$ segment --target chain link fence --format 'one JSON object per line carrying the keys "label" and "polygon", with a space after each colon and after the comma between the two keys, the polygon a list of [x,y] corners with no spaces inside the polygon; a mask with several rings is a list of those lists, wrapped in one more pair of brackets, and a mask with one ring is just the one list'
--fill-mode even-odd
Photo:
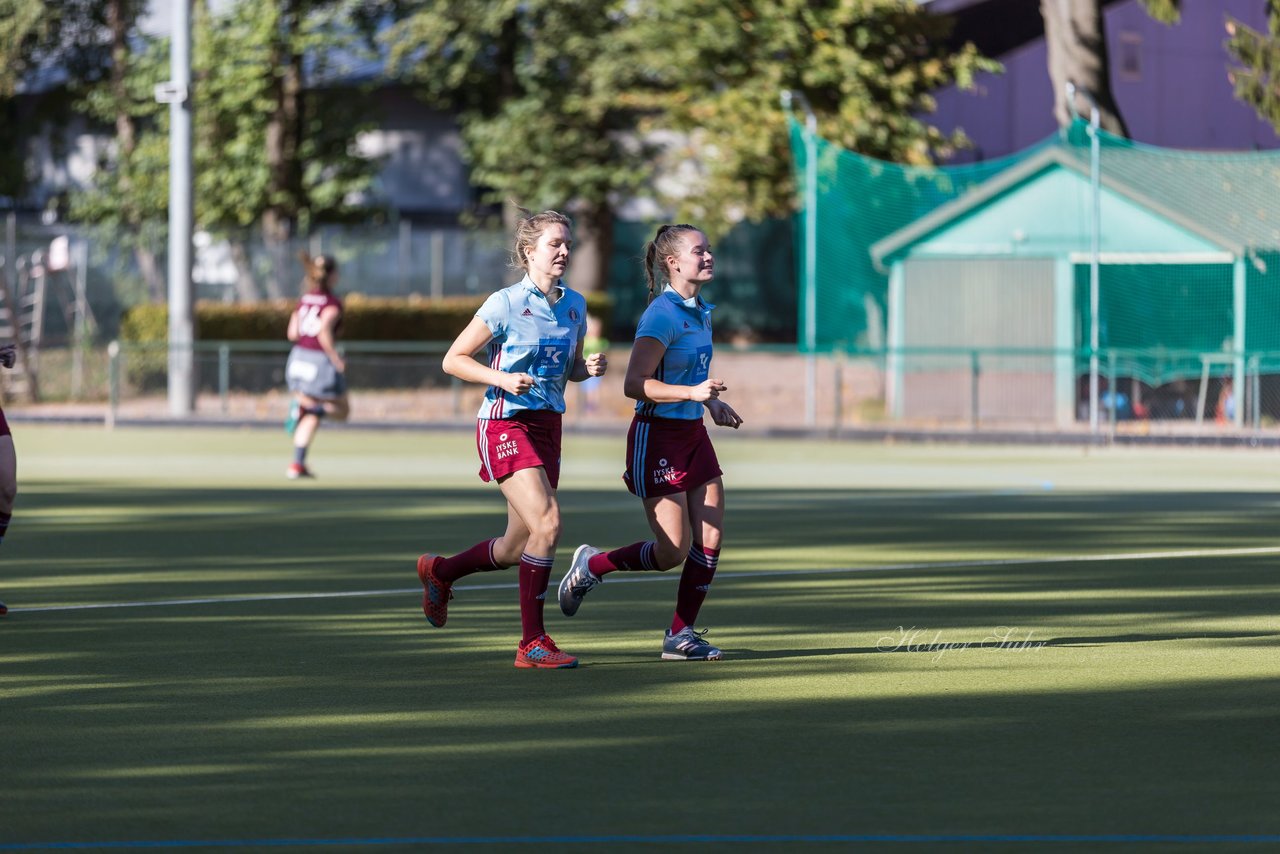
{"label": "chain link fence", "polygon": [[[724,397],[744,417],[744,431],[828,435],[994,435],[1076,441],[1098,440],[1090,431],[1087,355],[1080,351],[943,348],[833,352],[808,356],[786,346],[717,346],[712,371],[730,386]],[[1100,435],[1218,441],[1280,439],[1280,377],[1261,371],[1265,358],[1250,357],[1241,390],[1222,369],[1235,361],[1230,353],[1131,352],[1105,351],[1100,361]],[[392,427],[450,426],[469,429],[480,406],[483,389],[444,374],[440,363],[448,342],[351,342],[343,342],[354,425]],[[166,347],[114,344],[84,352],[77,386],[73,386],[73,353],[65,348],[45,352],[41,383],[43,403],[7,400],[4,409],[17,419],[68,418],[108,424],[173,421],[168,396]],[[198,342],[193,353],[198,388],[190,419],[200,423],[270,424],[284,420],[290,400],[283,375],[288,342]],[[569,385],[566,424],[570,428],[624,430],[635,405],[621,391],[630,348],[613,346],[609,351],[611,371],[597,382]],[[1173,368],[1166,381],[1153,383],[1132,371],[1133,365],[1160,365],[1162,360]],[[1183,365],[1191,358],[1204,367],[1198,376],[1186,380]],[[1063,384],[1063,363],[1075,368]]]}

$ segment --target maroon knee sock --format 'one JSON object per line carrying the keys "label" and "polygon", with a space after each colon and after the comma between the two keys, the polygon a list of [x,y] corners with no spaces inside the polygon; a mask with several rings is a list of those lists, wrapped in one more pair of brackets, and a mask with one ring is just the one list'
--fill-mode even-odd
{"label": "maroon knee sock", "polygon": [[655,571],[659,569],[653,557],[655,543],[651,541],[636,543],[592,556],[588,562],[588,569],[598,577],[612,571]]}
{"label": "maroon knee sock", "polygon": [[527,644],[532,640],[545,633],[543,618],[543,607],[554,557],[537,557],[524,553],[521,557],[518,569],[519,600],[522,626],[522,644]]}
{"label": "maroon knee sock", "polygon": [[470,574],[501,569],[493,557],[494,538],[479,543],[456,555],[445,558],[436,565],[435,574],[442,582],[451,583]]}
{"label": "maroon knee sock", "polygon": [[683,568],[679,584],[676,609],[671,628],[673,635],[685,627],[695,625],[700,608],[705,599],[717,567],[719,550],[706,548],[695,542],[691,548]]}

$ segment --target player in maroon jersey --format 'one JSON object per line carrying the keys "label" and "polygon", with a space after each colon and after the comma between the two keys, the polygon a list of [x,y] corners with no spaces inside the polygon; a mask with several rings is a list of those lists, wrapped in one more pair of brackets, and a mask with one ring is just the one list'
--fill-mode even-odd
{"label": "player in maroon jersey", "polygon": [[338,278],[337,263],[331,255],[312,256],[303,255],[306,274],[304,285],[306,289],[289,321],[287,337],[294,344],[285,367],[288,386],[295,396],[286,423],[286,430],[293,435],[294,457],[285,474],[291,479],[313,477],[306,464],[307,453],[323,418],[345,420],[349,412],[345,375],[346,364],[336,347],[336,339],[342,323],[343,304],[333,291]]}

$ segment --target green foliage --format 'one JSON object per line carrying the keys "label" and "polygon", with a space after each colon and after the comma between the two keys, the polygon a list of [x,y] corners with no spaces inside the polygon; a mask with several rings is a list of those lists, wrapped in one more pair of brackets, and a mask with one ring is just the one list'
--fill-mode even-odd
{"label": "green foliage", "polygon": [[[298,198],[283,198],[273,193],[267,157],[268,125],[278,102],[278,70],[273,49],[282,26],[280,4],[266,0],[239,0],[222,14],[212,15],[198,3],[193,28],[195,219],[197,226],[219,235],[255,224],[269,207],[284,204],[286,213],[304,227],[311,222],[347,219],[367,210],[352,202],[368,189],[378,169],[377,162],[359,155],[353,142],[358,134],[374,125],[372,102],[358,91],[312,89],[303,99],[295,157],[302,180]],[[74,215],[81,220],[102,223],[133,223],[166,217],[168,201],[168,107],[154,102],[154,85],[169,77],[168,39],[151,39],[131,59],[125,100],[101,85],[90,88],[82,103],[91,116],[108,123],[121,111],[135,118],[141,128],[135,150],[121,153],[97,174],[94,189],[75,198]],[[285,45],[286,52],[319,57],[311,72],[317,76],[334,71],[322,58],[331,54],[357,59],[366,54],[353,26],[344,25],[347,3],[309,3],[309,14]]]}
{"label": "green foliage", "polygon": [[969,89],[977,73],[1001,68],[968,45],[953,53],[946,45],[952,22],[903,0],[667,0],[637,19],[637,42],[647,47],[643,58],[651,79],[662,84],[645,129],[673,127],[687,134],[688,148],[672,154],[697,158],[705,174],[678,202],[680,215],[719,232],[739,217],[754,219],[785,215],[797,207],[790,171],[785,113],[778,97],[784,89],[805,94],[817,115],[820,135],[847,149],[881,159],[922,166],[968,143],[962,132],[945,135],[922,118],[936,107],[931,92],[950,83]]}
{"label": "green foliage", "polygon": [[[48,122],[61,123],[67,119],[69,106],[65,91],[42,92],[34,100],[24,99],[21,112],[14,96],[25,83],[29,83],[32,75],[43,69],[56,69],[65,77],[67,91],[77,92],[90,82],[105,80],[111,57],[111,43],[103,37],[113,20],[128,30],[145,0],[0,0],[0,196],[23,197],[29,189],[26,147],[33,130]],[[57,147],[56,133],[50,141]]]}
{"label": "green foliage", "polygon": [[158,304],[141,304],[133,307],[124,312],[120,321],[120,340],[131,343],[154,343],[167,341],[168,323],[168,305]]}
{"label": "green foliage", "polygon": [[78,105],[89,118],[103,125],[114,126],[126,115],[133,126],[151,128],[136,137],[130,151],[118,146],[113,158],[99,162],[91,186],[71,195],[71,217],[78,221],[105,226],[141,242],[155,234],[142,234],[144,222],[163,220],[167,211],[169,158],[167,106],[155,102],[154,87],[169,78],[167,50],[157,43],[148,41],[142,49],[128,56],[129,65],[122,91],[117,92],[104,83],[91,83],[77,89],[82,92]]}
{"label": "green foliage", "polygon": [[[432,301],[417,299],[371,298],[358,294],[344,295],[344,312],[341,338],[351,341],[451,341],[469,322],[486,297],[458,297]],[[196,338],[202,341],[279,341],[284,340],[290,314],[296,305],[292,300],[272,300],[260,302],[232,304],[202,301],[195,305]],[[157,344],[167,341],[168,307],[161,304],[144,304],[128,309],[121,321],[120,340],[135,344]],[[601,318],[607,328],[612,314],[612,301],[604,295],[587,295],[588,310]]]}
{"label": "green foliage", "polygon": [[1238,65],[1231,70],[1229,75],[1237,98],[1253,107],[1259,116],[1270,123],[1280,134],[1280,0],[1267,0],[1268,31],[1263,33],[1248,26],[1236,19],[1228,17],[1226,27],[1228,35],[1226,46],[1229,53]]}
{"label": "green foliage", "polygon": [[651,172],[650,151],[627,135],[636,127],[637,113],[629,90],[643,85],[643,70],[632,60],[627,33],[637,6],[624,0],[506,0],[484,4],[461,4],[447,0],[429,0],[385,36],[393,64],[433,102],[460,112],[466,156],[472,168],[472,183],[484,189],[484,200],[501,203],[511,197],[531,208],[567,208],[572,203],[599,208],[609,206],[618,194],[627,195],[642,189]]}
{"label": "green foliage", "polygon": [[67,73],[72,85],[102,77],[110,59],[110,46],[102,37],[114,13],[123,21],[133,22],[146,0],[0,0],[0,98],[11,97],[29,72],[44,67],[58,67]]}
{"label": "green foliage", "polygon": [[1142,4],[1149,15],[1154,19],[1163,23],[1172,24],[1180,21],[1182,0],[1142,0]]}
{"label": "green foliage", "polygon": [[7,98],[12,96],[30,66],[36,46],[47,39],[52,21],[46,17],[43,0],[0,0],[0,97]]}
{"label": "green foliage", "polygon": [[[601,206],[635,194],[656,196],[717,235],[738,219],[784,216],[796,207],[780,91],[793,88],[806,93],[818,112],[822,135],[858,152],[921,165],[966,143],[962,133],[945,135],[918,117],[935,107],[929,92],[952,83],[971,87],[975,73],[999,69],[969,45],[955,53],[944,47],[951,23],[907,0],[657,0],[640,4],[618,0],[505,0],[477,7],[441,0],[427,0],[387,35],[393,63],[433,101],[461,112],[465,150],[475,184],[488,188],[490,202],[512,197],[532,206],[559,207],[571,201]],[[679,187],[655,187],[655,166],[668,175],[693,175]],[[654,141],[679,131],[683,142],[667,146],[660,159]]]}
{"label": "green foliage", "polygon": [[126,348],[124,365],[126,378],[134,387],[152,389],[162,387],[167,376],[167,354],[163,348],[168,332],[168,310],[165,304],[144,303],[130,309],[121,316],[119,335],[121,341],[142,346]]}

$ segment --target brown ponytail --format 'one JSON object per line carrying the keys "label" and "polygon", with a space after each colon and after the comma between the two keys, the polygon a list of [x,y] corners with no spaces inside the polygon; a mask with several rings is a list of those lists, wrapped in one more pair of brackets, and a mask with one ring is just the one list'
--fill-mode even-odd
{"label": "brown ponytail", "polygon": [[308,253],[304,252],[300,254],[304,269],[303,291],[307,292],[317,290],[331,294],[333,277],[337,270],[337,261],[332,255],[322,255],[312,256]]}
{"label": "brown ponytail", "polygon": [[678,253],[680,238],[687,232],[701,232],[696,226],[685,224],[665,224],[659,227],[653,239],[645,244],[644,270],[650,303],[658,295],[658,283],[669,281],[669,276],[665,268],[665,257]]}

